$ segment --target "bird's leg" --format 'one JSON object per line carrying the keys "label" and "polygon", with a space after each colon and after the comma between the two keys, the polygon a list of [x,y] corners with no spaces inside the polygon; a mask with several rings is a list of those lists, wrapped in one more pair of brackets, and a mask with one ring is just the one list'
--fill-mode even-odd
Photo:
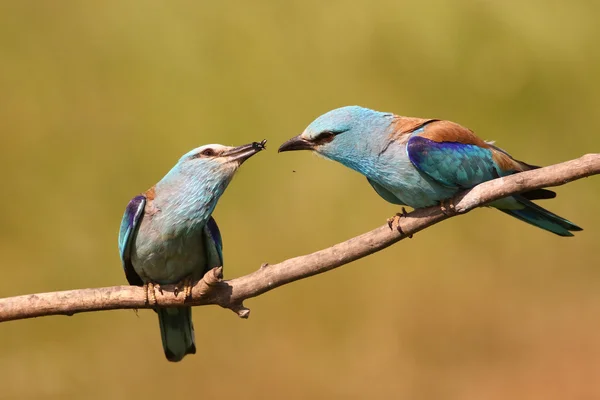
{"label": "bird's leg", "polygon": [[[402,212],[396,214],[392,217],[387,219],[388,227],[389,225],[390,230],[394,230],[393,229],[394,222],[396,224],[396,228],[399,233],[403,235],[404,235],[404,233],[401,228],[400,223],[400,219],[401,217],[405,217],[409,214],[408,213],[404,207],[402,207]],[[408,235],[409,238],[412,238],[412,235]]]}
{"label": "bird's leg", "polygon": [[180,281],[177,285],[174,292],[175,296],[177,297],[181,288],[183,289],[184,297],[184,301],[191,297],[192,293],[192,289],[194,285],[194,281],[191,275],[189,275]]}
{"label": "bird's leg", "polygon": [[155,291],[155,284],[151,282],[149,282],[143,285],[146,291],[146,304],[153,306],[157,304],[157,301]]}
{"label": "bird's leg", "polygon": [[393,227],[395,221],[396,223],[399,218],[399,214],[395,214],[395,215],[387,219],[387,223],[390,230],[393,230]]}
{"label": "bird's leg", "polygon": [[453,201],[453,197],[448,199],[442,200],[440,202],[440,208],[441,212],[447,216],[452,216],[456,214],[455,206]]}
{"label": "bird's leg", "polygon": [[402,211],[401,213],[397,213],[393,216],[387,219],[387,223],[391,231],[393,229],[393,225],[395,222],[398,226],[399,224],[399,219],[402,217],[406,217],[408,214],[405,208],[403,207],[402,206]]}

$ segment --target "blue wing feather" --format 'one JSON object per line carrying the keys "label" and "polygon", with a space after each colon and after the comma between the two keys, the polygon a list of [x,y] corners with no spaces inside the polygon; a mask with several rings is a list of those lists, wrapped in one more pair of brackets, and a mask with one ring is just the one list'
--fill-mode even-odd
{"label": "blue wing feather", "polygon": [[476,145],[453,142],[437,142],[414,134],[408,141],[407,147],[408,156],[413,165],[421,171],[436,181],[448,187],[459,188],[471,188],[482,182],[497,178],[504,174],[494,161],[490,150]]}
{"label": "blue wing feather", "polygon": [[223,246],[222,237],[220,231],[216,222],[212,216],[211,216],[208,221],[205,228],[206,230],[207,241],[208,257],[209,261],[208,269],[210,269],[219,266],[223,266]]}
{"label": "blue wing feather", "polygon": [[119,235],[119,241],[118,241],[121,260],[126,277],[130,285],[143,286],[143,281],[135,271],[131,262],[130,250],[132,241],[135,236],[145,209],[146,199],[143,195],[135,196],[129,203],[122,218]]}

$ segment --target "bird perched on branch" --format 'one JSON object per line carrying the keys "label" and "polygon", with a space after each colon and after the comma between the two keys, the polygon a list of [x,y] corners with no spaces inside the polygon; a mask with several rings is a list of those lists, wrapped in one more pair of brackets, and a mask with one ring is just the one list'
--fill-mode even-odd
{"label": "bird perched on branch", "polygon": [[[471,130],[450,121],[406,117],[377,111],[357,106],[347,106],[330,111],[314,120],[304,132],[281,145],[279,152],[295,150],[311,150],[327,158],[338,162],[364,175],[378,194],[390,203],[418,208],[440,204],[443,211],[447,212],[446,202],[459,192],[486,181],[532,169],[540,168],[515,159],[498,147],[477,137]],[[523,221],[561,236],[573,236],[572,231],[583,230],[571,222],[533,203],[532,200],[553,198],[557,194],[547,189],[537,189],[495,201],[488,205]],[[453,208],[453,203],[449,201],[448,207]]]}
{"label": "bird perched on branch", "polygon": [[[154,284],[179,284],[183,287],[185,299],[191,294],[192,284],[212,268],[223,265],[221,236],[217,225],[211,215],[218,201],[237,170],[244,161],[265,148],[266,140],[237,147],[229,147],[216,144],[202,146],[185,154],[160,182],[142,194],[133,198],[128,205],[122,220],[119,235],[119,249],[126,278],[131,285],[141,286],[146,285],[149,301],[153,298],[155,303]],[[179,361],[187,354],[196,353],[190,307],[157,308],[164,352],[168,361]]]}

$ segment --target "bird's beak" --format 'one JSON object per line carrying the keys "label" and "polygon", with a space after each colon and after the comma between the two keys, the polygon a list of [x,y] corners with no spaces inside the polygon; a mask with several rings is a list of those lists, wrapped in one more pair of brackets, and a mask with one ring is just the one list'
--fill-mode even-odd
{"label": "bird's beak", "polygon": [[267,140],[263,140],[260,142],[255,142],[237,147],[232,148],[221,154],[221,157],[226,157],[228,161],[235,161],[240,164],[259,152],[266,149],[266,144]]}
{"label": "bird's beak", "polygon": [[299,135],[287,141],[281,145],[278,151],[279,152],[291,151],[298,150],[313,150],[313,144],[309,141],[303,138]]}

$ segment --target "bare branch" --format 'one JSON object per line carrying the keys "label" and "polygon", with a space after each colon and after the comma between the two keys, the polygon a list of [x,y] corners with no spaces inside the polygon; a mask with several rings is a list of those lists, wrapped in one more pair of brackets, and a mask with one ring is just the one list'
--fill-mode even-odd
{"label": "bare branch", "polygon": [[[264,264],[257,270],[247,275],[223,282],[221,266],[210,271],[193,287],[191,298],[185,300],[183,294],[173,285],[164,285],[155,291],[157,305],[149,304],[146,288],[131,286],[120,286],[92,289],[84,289],[26,295],[0,299],[0,322],[51,315],[72,315],[76,313],[102,310],[151,308],[157,306],[207,305],[214,304],[230,309],[243,318],[248,318],[250,310],[243,306],[244,300],[258,296],[282,285],[328,271],[381,250],[430,226],[453,216],[442,213],[438,206],[416,210],[399,219],[403,233],[386,225],[323,250],[307,255],[297,257],[272,265]],[[503,197],[528,190],[562,185],[568,182],[600,173],[600,154],[588,154],[581,158],[483,183],[453,199],[455,215],[464,213]]]}

